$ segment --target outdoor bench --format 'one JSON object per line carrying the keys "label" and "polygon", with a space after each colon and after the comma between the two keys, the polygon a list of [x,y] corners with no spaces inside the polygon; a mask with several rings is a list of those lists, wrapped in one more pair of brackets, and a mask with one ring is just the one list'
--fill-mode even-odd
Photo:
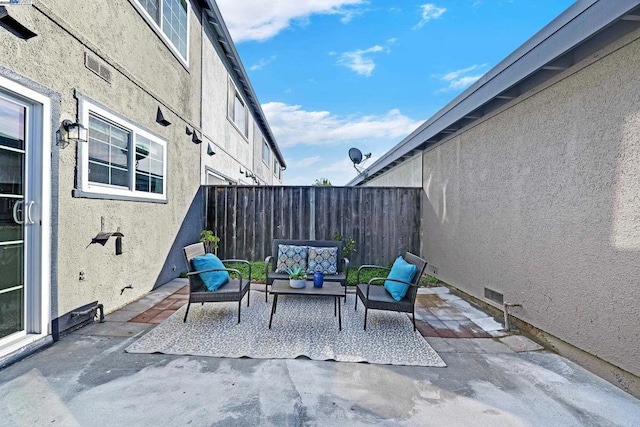
{"label": "outdoor bench", "polygon": [[[338,282],[345,288],[345,301],[346,299],[346,289],[349,266],[349,260],[343,257],[343,242],[331,240],[296,240],[274,239],[272,246],[272,255],[265,258],[265,275],[266,279],[265,290],[265,300],[268,301],[268,286],[272,285],[274,280],[279,279],[287,280],[289,277],[288,273],[277,266],[284,267],[288,252],[292,257],[299,261],[303,261],[302,265],[307,271],[307,280],[313,280],[314,271],[309,270],[309,264],[318,269],[324,270],[324,276],[325,280],[333,282]],[[316,254],[316,260],[322,257],[319,252],[327,253],[327,251],[319,251],[315,248],[335,248],[335,252],[331,251],[331,260],[324,259],[325,266],[319,265],[316,261],[314,266],[314,260],[310,260],[308,256],[310,252]],[[294,248],[307,248],[305,250]],[[327,271],[331,269],[331,274]],[[332,266],[328,266],[331,262]]]}

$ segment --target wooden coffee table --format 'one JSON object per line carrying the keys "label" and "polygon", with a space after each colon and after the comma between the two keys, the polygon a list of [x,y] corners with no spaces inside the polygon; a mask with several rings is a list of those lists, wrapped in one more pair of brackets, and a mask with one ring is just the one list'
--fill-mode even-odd
{"label": "wooden coffee table", "polygon": [[273,297],[269,326],[269,329],[271,329],[273,315],[276,311],[278,298],[279,295],[304,296],[334,297],[334,316],[338,316],[339,329],[341,332],[341,309],[340,298],[345,296],[345,292],[343,286],[338,282],[324,281],[323,286],[319,288],[313,287],[313,281],[307,281],[305,288],[296,289],[289,286],[289,280],[275,279],[269,292]]}

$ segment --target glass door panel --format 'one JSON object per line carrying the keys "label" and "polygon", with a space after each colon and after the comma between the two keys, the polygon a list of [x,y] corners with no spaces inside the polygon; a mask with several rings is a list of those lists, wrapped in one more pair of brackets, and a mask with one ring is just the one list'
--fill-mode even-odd
{"label": "glass door panel", "polygon": [[24,191],[25,149],[27,108],[23,105],[0,96],[0,339],[14,333],[25,330],[24,295],[24,220],[25,216]]}

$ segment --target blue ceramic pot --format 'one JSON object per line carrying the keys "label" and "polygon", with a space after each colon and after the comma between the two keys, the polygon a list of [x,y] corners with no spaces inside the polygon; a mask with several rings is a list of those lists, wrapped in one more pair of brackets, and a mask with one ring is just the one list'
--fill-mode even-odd
{"label": "blue ceramic pot", "polygon": [[323,286],[323,273],[318,271],[319,272],[315,272],[313,278],[314,287],[315,287],[319,288]]}

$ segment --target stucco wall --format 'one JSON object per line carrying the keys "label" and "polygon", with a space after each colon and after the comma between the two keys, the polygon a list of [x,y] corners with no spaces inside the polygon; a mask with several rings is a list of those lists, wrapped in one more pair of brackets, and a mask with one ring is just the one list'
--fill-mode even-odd
{"label": "stucco wall", "polygon": [[424,194],[422,230],[423,253],[436,269],[438,278],[479,298],[484,298],[484,286],[503,293],[505,301],[524,305],[512,311],[515,316],[577,347],[636,375],[640,375],[640,305],[640,108],[640,40],[631,43],[572,74],[529,98],[512,102],[512,106],[424,154]]}
{"label": "stucco wall", "polygon": [[[251,179],[240,173],[240,169],[252,172],[268,184],[280,184],[263,166],[261,159],[262,147],[262,133],[249,109],[249,134],[246,139],[228,117],[228,102],[230,79],[229,73],[225,65],[220,58],[220,52],[210,43],[205,42],[202,47],[203,65],[202,127],[206,143],[202,144],[202,153],[203,183],[205,183],[205,169],[207,168],[235,182],[242,180],[247,183],[254,184]],[[216,152],[215,156],[207,156],[207,143],[211,143]],[[247,107],[246,99],[240,94]],[[205,38],[213,36],[205,33]]]}
{"label": "stucco wall", "polygon": [[422,155],[419,154],[414,157],[402,163],[396,167],[388,171],[372,180],[367,182],[364,186],[389,187],[422,187]]}
{"label": "stucco wall", "polygon": [[[189,142],[185,132],[185,124],[200,125],[200,99],[190,94],[200,92],[200,57],[201,43],[199,18],[192,9],[190,19],[190,62],[188,72],[141,17],[129,1],[93,2],[61,0],[43,0],[30,7],[34,31],[39,35],[27,41],[21,40],[1,30],[0,63],[14,72],[62,94],[61,119],[77,120],[77,101],[74,97],[75,91],[101,104],[135,124],[151,131],[168,141],[167,164],[167,184],[168,204],[133,202],[72,197],[72,192],[76,187],[77,147],[73,143],[65,147],[53,146],[59,156],[59,188],[54,188],[54,198],[58,197],[59,241],[52,249],[57,254],[58,316],[95,300],[103,303],[108,313],[148,292],[156,282],[168,253],[199,188],[201,171],[192,165],[200,163],[200,148]],[[100,230],[102,216],[105,220],[105,231],[114,231],[119,226],[124,235],[124,254],[116,257],[113,238],[104,247],[98,244],[89,244]],[[104,81],[84,66],[84,56],[86,52],[100,58],[112,73],[111,83]],[[172,126],[164,127],[155,122],[158,105]],[[176,277],[184,267],[178,265],[175,270]],[[130,284],[134,287],[121,293],[121,289]],[[84,280],[79,280],[80,271],[84,272]]]}

